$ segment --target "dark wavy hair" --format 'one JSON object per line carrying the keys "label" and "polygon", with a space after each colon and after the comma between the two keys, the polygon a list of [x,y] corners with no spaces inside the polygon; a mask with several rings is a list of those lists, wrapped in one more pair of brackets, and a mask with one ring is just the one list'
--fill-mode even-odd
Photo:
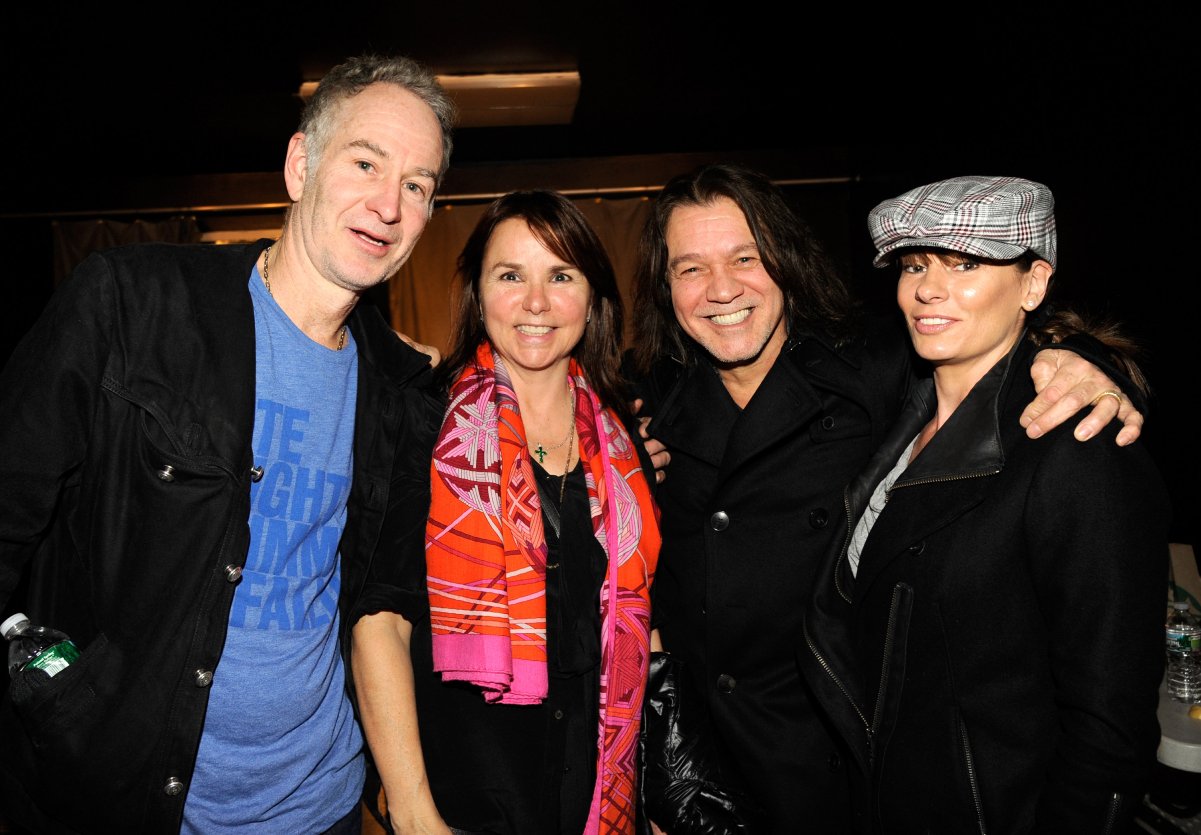
{"label": "dark wavy hair", "polygon": [[669,355],[689,364],[704,352],[677,323],[671,299],[666,232],[673,211],[680,207],[710,205],[724,196],[739,206],[753,235],[766,271],[783,292],[786,324],[791,337],[803,332],[820,333],[837,340],[848,334],[855,310],[848,288],[808,225],[792,211],[781,191],[762,174],[736,164],[711,164],[671,179],[659,194],[641,236],[634,288],[634,308],[640,312],[635,322],[635,360],[640,370],[647,372],[658,358]]}
{"label": "dark wavy hair", "polygon": [[486,246],[497,227],[506,220],[522,219],[537,239],[554,255],[582,272],[591,287],[590,321],[572,353],[583,369],[589,383],[603,404],[623,415],[628,413],[627,388],[620,372],[623,309],[612,264],[594,229],[574,203],[556,192],[546,190],[513,191],[492,202],[477,223],[459,256],[457,273],[459,281],[452,326],[453,342],[438,372],[438,382],[445,391],[474,358],[477,348],[488,338],[480,315],[481,301],[479,286]]}

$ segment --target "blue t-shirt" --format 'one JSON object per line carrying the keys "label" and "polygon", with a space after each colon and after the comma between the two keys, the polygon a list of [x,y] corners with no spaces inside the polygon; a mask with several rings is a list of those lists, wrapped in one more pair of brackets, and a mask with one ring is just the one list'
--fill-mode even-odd
{"label": "blue t-shirt", "polygon": [[234,831],[295,834],[323,831],[349,812],[360,797],[364,776],[362,738],[344,689],[344,670],[338,643],[339,542],[345,523],[351,475],[358,358],[349,332],[343,351],[333,351],[311,340],[291,321],[265,289],[256,268],[250,278],[256,333],[256,408],[253,439],[254,462],[265,469],[262,479],[251,486],[250,548],[231,609],[225,647],[214,675],[201,743],[185,807],[183,832],[204,835]]}

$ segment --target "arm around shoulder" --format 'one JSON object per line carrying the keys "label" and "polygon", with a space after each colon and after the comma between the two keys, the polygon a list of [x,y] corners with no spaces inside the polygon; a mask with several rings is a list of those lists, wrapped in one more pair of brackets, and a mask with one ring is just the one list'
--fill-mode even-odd
{"label": "arm around shoulder", "polygon": [[1055,341],[1045,344],[1032,363],[1031,374],[1038,395],[1023,412],[1020,421],[1031,438],[1037,438],[1086,409],[1089,413],[1077,424],[1074,434],[1079,441],[1088,441],[1116,417],[1122,425],[1116,439],[1118,445],[1128,445],[1139,438],[1147,409],[1147,382],[1136,361],[1138,350],[1132,341],[1120,333],[1114,325],[1088,323],[1070,310],[1051,315],[1052,322],[1041,338],[1055,337]]}

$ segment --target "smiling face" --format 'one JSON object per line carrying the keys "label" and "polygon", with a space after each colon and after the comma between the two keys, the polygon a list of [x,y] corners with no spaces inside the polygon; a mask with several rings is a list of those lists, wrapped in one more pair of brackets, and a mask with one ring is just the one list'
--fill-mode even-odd
{"label": "smiling face", "polygon": [[721,374],[762,379],[776,359],[786,339],[783,292],[765,269],[754,237],[740,208],[731,199],[720,197],[710,204],[678,206],[671,214],[666,229],[669,282],[675,316],[683,330],[708,352]]}
{"label": "smiling face", "polygon": [[565,376],[570,355],[583,336],[592,298],[592,291],[587,279],[580,270],[553,253],[537,238],[523,219],[511,218],[498,223],[485,247],[478,291],[486,332],[493,347],[514,375],[523,377],[549,371]]}
{"label": "smiling face", "polygon": [[429,218],[442,154],[442,132],[433,111],[413,93],[391,83],[374,83],[341,103],[335,116],[336,124],[313,169],[303,133],[292,136],[285,167],[285,179],[294,204],[288,225],[295,229],[306,264],[325,280],[358,294],[392,276],[407,259]]}
{"label": "smiling face", "polygon": [[917,353],[940,369],[964,370],[973,383],[981,377],[1007,353],[1021,336],[1027,312],[1041,304],[1052,271],[1048,262],[1037,259],[1027,271],[1012,263],[991,263],[956,253],[909,252],[900,257],[901,272],[897,290],[897,299]]}

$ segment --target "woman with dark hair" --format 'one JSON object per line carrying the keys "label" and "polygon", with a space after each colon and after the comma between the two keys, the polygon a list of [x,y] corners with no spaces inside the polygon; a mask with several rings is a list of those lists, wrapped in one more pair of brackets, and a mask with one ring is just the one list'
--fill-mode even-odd
{"label": "woman with dark hair", "polygon": [[491,833],[633,832],[635,816],[635,758],[649,654],[649,596],[660,540],[647,474],[653,471],[629,420],[619,372],[622,308],[612,267],[596,234],[573,203],[551,191],[506,194],[487,209],[459,256],[460,291],[454,342],[438,372],[448,399],[433,454],[431,503],[422,564],[377,565],[364,596],[376,602],[354,628],[355,677],[365,732],[388,799],[390,820],[397,831]]}
{"label": "woman with dark hair", "polygon": [[1043,313],[1057,254],[1053,196],[1043,184],[1009,177],[960,177],[920,187],[875,207],[868,220],[878,252],[875,266],[899,268],[897,299],[915,351],[933,368],[933,377],[919,385],[887,439],[845,493],[846,512],[805,620],[809,680],[857,757],[863,831],[902,833],[1121,833],[1141,798],[1158,743],[1157,688],[1162,674],[1168,507],[1159,475],[1143,446],[1077,442],[1065,427],[1033,442],[1019,428],[1017,417],[1033,392],[1026,370],[1032,357],[1062,326]]}

